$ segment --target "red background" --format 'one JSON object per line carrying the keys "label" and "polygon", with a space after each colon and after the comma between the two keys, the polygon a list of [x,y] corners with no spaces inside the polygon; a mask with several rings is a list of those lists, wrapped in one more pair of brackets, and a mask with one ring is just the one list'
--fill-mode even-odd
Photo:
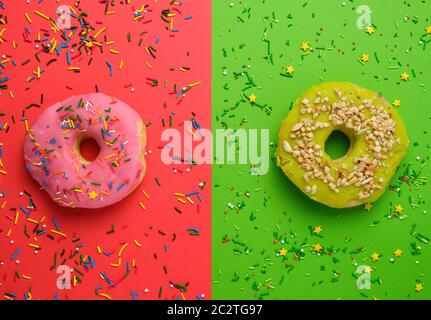
{"label": "red background", "polygon": [[[52,299],[59,293],[58,299],[104,299],[98,293],[104,293],[115,299],[131,299],[131,289],[139,292],[137,299],[196,299],[198,295],[210,299],[210,233],[211,185],[210,166],[165,165],[160,161],[162,122],[163,118],[167,129],[172,114],[172,127],[181,129],[184,121],[193,118],[203,127],[210,128],[210,1],[185,1],[180,5],[161,0],[143,1],[116,1],[108,10],[116,14],[104,15],[106,1],[82,1],[79,7],[89,15],[86,19],[94,27],[89,36],[105,26],[107,30],[96,39],[104,43],[103,52],[96,46],[88,56],[85,52],[71,60],[71,66],[80,67],[80,73],[68,72],[65,52],[72,48],[62,49],[60,55],[43,53],[34,41],[41,28],[49,31],[48,42],[53,38],[61,39],[50,28],[49,22],[34,14],[35,9],[55,19],[58,4],[70,4],[79,12],[73,1],[44,0],[40,5],[34,0],[28,5],[25,0],[2,0],[6,8],[0,10],[3,20],[7,17],[7,23],[0,25],[0,30],[6,28],[0,48],[1,61],[5,64],[0,78],[9,77],[6,90],[0,90],[0,120],[1,165],[6,174],[0,174],[0,192],[7,193],[0,200],[0,280],[1,298],[8,292],[15,294],[17,299],[23,299],[30,291],[32,299]],[[25,133],[24,115],[30,126],[45,108],[72,95],[94,92],[96,84],[99,91],[118,98],[136,109],[148,126],[147,164],[148,170],[143,182],[135,192],[116,205],[98,210],[65,209],[54,203],[25,170],[23,158],[23,141]],[[57,267],[61,261],[60,254],[64,248],[66,258],[82,244],[77,255],[64,263],[83,272],[82,281],[70,290],[57,290],[56,285],[57,274],[55,268],[50,270],[57,252]],[[19,207],[28,208],[29,196],[19,193],[24,190],[29,193],[36,207],[29,217],[39,222],[39,229],[45,229],[55,240],[49,239],[45,234],[37,236],[32,232],[36,224],[29,221]],[[100,277],[99,272],[105,272],[114,283],[125,275],[127,262],[131,265],[132,259],[136,259],[136,268],[132,268],[126,279],[114,286],[110,286]],[[199,191],[203,202],[192,196],[194,204],[178,202],[175,192],[186,194],[192,191]],[[170,8],[174,14],[173,29],[180,30],[174,33],[160,17],[162,10]],[[96,262],[95,268],[86,272],[80,261],[79,254],[91,256]],[[178,89],[199,81],[203,82],[178,98],[174,93],[174,83]],[[134,21],[134,11],[143,4],[148,4],[148,12],[141,21]],[[129,243],[122,255],[121,267],[113,267],[109,264],[118,262],[118,252],[123,243]],[[53,217],[55,217],[66,239],[49,231],[54,228]],[[39,66],[44,71],[38,80],[26,81]],[[188,284],[185,293],[171,286],[170,282]],[[144,49],[151,44],[157,51],[156,58],[151,57]],[[148,86],[146,77],[159,80],[159,87]],[[200,235],[189,235],[187,230],[191,227],[199,229]],[[28,243],[38,244],[43,248],[36,254]],[[19,246],[23,248],[14,261],[10,258]],[[97,252],[97,246],[110,253],[110,257]],[[106,59],[114,66],[110,77]],[[25,37],[29,42],[24,41],[25,26],[32,32]],[[25,19],[25,11],[30,15],[32,25]],[[24,108],[33,102],[41,107]],[[207,184],[202,191],[197,184],[202,182]],[[14,222],[17,210],[20,214],[16,226]],[[119,69],[120,60],[124,60],[124,70]],[[134,239],[142,243],[142,249],[135,245]],[[47,67],[47,62],[54,58],[58,60]],[[119,50],[119,55],[110,53],[109,49]],[[71,43],[78,42],[79,37],[75,34]],[[31,238],[24,235],[25,224]],[[139,207],[139,201],[146,205],[146,210]],[[115,233],[107,233],[114,224]],[[77,20],[72,19],[72,24],[80,26]],[[182,214],[175,211],[174,207],[180,208]],[[130,31],[131,43],[126,39]],[[142,190],[146,191],[150,198],[146,198]],[[184,72],[179,67],[191,68]],[[108,46],[105,40],[115,42]],[[40,62],[34,56],[39,52]],[[18,46],[13,49],[13,40]],[[152,69],[145,64],[147,60]],[[28,281],[23,275],[31,277]],[[29,63],[22,65],[29,58]]]}

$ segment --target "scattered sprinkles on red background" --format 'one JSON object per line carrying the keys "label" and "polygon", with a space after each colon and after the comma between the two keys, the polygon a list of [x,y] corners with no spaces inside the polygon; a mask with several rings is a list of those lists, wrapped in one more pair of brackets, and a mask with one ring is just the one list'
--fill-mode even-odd
{"label": "scattered sprinkles on red background", "polygon": [[[210,218],[211,198],[207,184],[211,184],[209,166],[196,166],[189,164],[163,165],[160,160],[160,134],[164,128],[182,128],[183,121],[190,120],[209,128],[210,4],[204,3],[153,0],[145,2],[132,0],[98,1],[82,0],[46,1],[41,0],[1,1],[0,7],[0,248],[0,296],[7,300],[24,299],[204,299],[210,298]],[[23,142],[25,134],[45,108],[68,97],[90,92],[101,92],[125,102],[139,113],[147,129],[148,144],[146,149],[147,173],[141,185],[121,202],[97,212],[86,209],[63,208],[54,203],[25,170],[23,155]],[[70,283],[63,282],[59,285],[71,288],[59,290],[58,282],[63,264],[70,268]],[[101,192],[96,188],[86,190],[89,199],[99,197]],[[100,116],[102,122],[110,126],[114,120]],[[125,141],[110,141],[113,145]]]}

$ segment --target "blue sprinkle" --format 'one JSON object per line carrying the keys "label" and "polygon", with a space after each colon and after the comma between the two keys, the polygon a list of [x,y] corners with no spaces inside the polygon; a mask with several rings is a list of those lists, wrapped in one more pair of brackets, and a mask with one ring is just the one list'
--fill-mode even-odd
{"label": "blue sprinkle", "polygon": [[118,191],[122,189],[124,187],[125,183],[124,181],[117,189],[116,191]]}
{"label": "blue sprinkle", "polygon": [[18,207],[20,208],[22,212],[24,212],[28,217],[31,213],[22,206]]}
{"label": "blue sprinkle", "polygon": [[60,229],[60,228],[54,216],[53,218],[53,222],[57,231],[61,230]]}
{"label": "blue sprinkle", "polygon": [[12,256],[11,255],[11,260],[15,260],[15,259],[20,252],[21,251],[21,247],[18,247]]}

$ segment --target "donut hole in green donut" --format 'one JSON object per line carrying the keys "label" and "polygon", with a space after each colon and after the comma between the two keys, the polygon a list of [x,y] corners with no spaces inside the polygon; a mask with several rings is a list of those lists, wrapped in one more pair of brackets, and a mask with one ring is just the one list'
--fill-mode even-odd
{"label": "donut hole in green donut", "polygon": [[351,146],[351,142],[348,136],[343,132],[339,130],[333,130],[325,142],[325,151],[333,161],[341,158],[347,154]]}
{"label": "donut hole in green donut", "polygon": [[77,140],[78,148],[79,153],[82,158],[89,162],[91,162],[95,160],[98,156],[100,152],[100,147],[96,140],[91,137],[85,136],[84,136]]}

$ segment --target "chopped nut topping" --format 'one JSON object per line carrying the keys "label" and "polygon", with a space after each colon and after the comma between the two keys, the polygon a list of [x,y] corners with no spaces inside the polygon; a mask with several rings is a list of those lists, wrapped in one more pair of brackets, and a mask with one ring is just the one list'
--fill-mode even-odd
{"label": "chopped nut topping", "polygon": [[[385,160],[393,155],[391,151],[396,143],[400,143],[399,139],[395,141],[395,122],[384,107],[374,105],[372,99],[365,99],[358,105],[353,101],[344,96],[340,89],[334,90],[339,100],[329,105],[329,98],[318,93],[313,107],[308,99],[304,98],[301,102],[303,106],[299,112],[305,116],[291,128],[290,139],[295,140],[297,144],[291,145],[287,140],[283,141],[283,147],[286,152],[291,154],[306,172],[302,177],[307,184],[305,188],[307,193],[314,194],[318,191],[315,184],[309,186],[310,179],[318,179],[328,185],[330,189],[337,193],[343,188],[354,186],[358,188],[358,198],[362,200],[371,196],[375,189],[382,189],[380,183],[385,182],[384,178],[375,179],[376,170],[380,167],[386,167]],[[314,142],[314,133],[320,129],[330,126],[344,128],[353,131],[356,135],[364,137],[367,147],[367,152],[362,155],[353,159],[354,164],[351,168],[345,163],[331,166],[324,158],[322,146]],[[317,119],[322,114],[327,115],[328,120]]]}

